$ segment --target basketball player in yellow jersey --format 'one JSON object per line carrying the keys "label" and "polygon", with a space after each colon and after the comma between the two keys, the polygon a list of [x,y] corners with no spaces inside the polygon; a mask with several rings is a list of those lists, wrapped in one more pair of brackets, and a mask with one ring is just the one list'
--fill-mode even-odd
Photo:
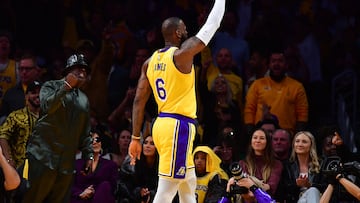
{"label": "basketball player in yellow jersey", "polygon": [[154,52],[154,54],[144,63],[139,81],[133,106],[132,121],[133,119],[133,131],[132,140],[129,147],[129,154],[131,158],[131,164],[136,164],[136,159],[140,158],[141,151],[140,134],[144,117],[144,113],[145,105],[152,91],[155,97],[158,107],[159,114],[154,123],[152,133],[155,145],[159,153],[160,158],[159,163],[159,181],[157,190],[153,203],[166,202],[170,202],[178,191],[180,203],[196,203],[195,194],[196,178],[192,154],[192,145],[195,134],[196,104],[195,87],[195,78],[193,64],[193,57],[202,50],[208,43],[220,25],[225,9],[225,0],[216,0],[206,22],[197,34],[197,35],[187,39],[187,32],[186,27],[183,21],[176,17],[172,17],[165,20],[162,25],[162,34],[165,41],[165,47]]}

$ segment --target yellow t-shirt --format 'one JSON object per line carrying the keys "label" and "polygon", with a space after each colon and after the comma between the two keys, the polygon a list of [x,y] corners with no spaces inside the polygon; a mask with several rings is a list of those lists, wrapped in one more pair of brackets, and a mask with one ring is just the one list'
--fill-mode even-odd
{"label": "yellow t-shirt", "polygon": [[264,104],[270,106],[270,113],[275,115],[278,118],[280,127],[294,132],[296,126],[296,122],[308,122],[308,103],[305,90],[302,84],[294,79],[287,77],[282,81],[278,83],[274,81],[268,76],[254,81],[249,90],[246,96],[244,115],[244,120],[245,124],[255,124],[262,119],[263,114],[262,109]]}

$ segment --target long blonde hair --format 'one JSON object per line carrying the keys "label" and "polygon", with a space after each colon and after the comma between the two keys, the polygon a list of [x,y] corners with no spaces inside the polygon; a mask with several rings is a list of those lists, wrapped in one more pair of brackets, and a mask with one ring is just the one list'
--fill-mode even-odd
{"label": "long blonde hair", "polygon": [[312,172],[318,173],[320,172],[320,168],[319,159],[317,153],[316,144],[314,136],[308,131],[298,131],[300,132],[296,133],[293,139],[292,146],[292,151],[289,159],[290,161],[294,161],[297,160],[297,154],[295,153],[295,149],[294,145],[295,143],[296,137],[302,134],[303,134],[309,138],[311,142],[311,145],[309,154],[310,158],[309,167],[309,171]]}

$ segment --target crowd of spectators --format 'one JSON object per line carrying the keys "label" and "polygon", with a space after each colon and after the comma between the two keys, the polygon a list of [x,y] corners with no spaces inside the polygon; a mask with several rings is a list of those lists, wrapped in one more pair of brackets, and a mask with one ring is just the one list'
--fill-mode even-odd
{"label": "crowd of spectators", "polygon": [[[296,178],[306,167],[306,173],[319,173],[322,157],[319,145],[327,140],[320,129],[336,121],[331,112],[331,81],[338,74],[346,70],[353,70],[358,77],[360,68],[360,2],[356,0],[300,0],[292,1],[270,0],[227,0],[227,7],[221,27],[207,48],[195,57],[195,67],[197,80],[198,126],[195,146],[205,145],[211,148],[222,161],[221,167],[231,177],[230,166],[232,162],[240,162],[246,172],[264,181],[263,187],[274,197],[284,198],[277,191],[287,187],[281,180],[272,180],[273,171],[292,170],[288,160],[301,163],[299,171],[289,175],[291,186],[300,189],[290,199],[295,200],[307,189],[308,182],[297,184]],[[163,20],[171,16],[177,16],[183,19],[191,37],[204,22],[212,3],[208,0],[102,0],[35,1],[2,0],[0,4],[0,113],[3,122],[11,112],[25,107],[25,96],[27,85],[36,80],[42,82],[63,77],[61,73],[67,58],[74,53],[82,53],[91,67],[90,81],[83,89],[89,99],[92,129],[97,131],[100,145],[102,149],[100,153],[106,159],[113,160],[119,169],[118,188],[112,188],[117,202],[152,202],[156,177],[146,177],[149,182],[142,186],[136,176],[143,173],[144,168],[126,168],[127,149],[131,135],[131,110],[142,63],[156,50],[163,47],[160,27]],[[145,120],[142,133],[145,147],[151,147],[151,123],[157,112],[155,103],[151,98],[146,106]],[[92,197],[91,190],[98,186],[89,184],[77,191],[81,197],[74,197],[78,201]],[[307,140],[312,143],[310,152],[291,151],[295,144]],[[152,163],[142,163],[149,175],[153,176],[156,170]],[[157,162],[156,148],[148,156],[144,151],[143,157],[151,156],[152,162]],[[312,162],[299,162],[302,156],[311,157]],[[271,95],[262,96],[267,88],[273,89]],[[316,152],[319,156],[312,154],[316,150],[315,139],[319,146]],[[89,189],[89,197],[82,192]],[[324,133],[331,136],[333,131]],[[127,195],[119,194],[127,190]]]}

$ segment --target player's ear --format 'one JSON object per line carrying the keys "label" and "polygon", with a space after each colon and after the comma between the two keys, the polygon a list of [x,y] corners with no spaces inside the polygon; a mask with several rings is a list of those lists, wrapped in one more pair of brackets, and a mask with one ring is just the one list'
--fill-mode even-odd
{"label": "player's ear", "polygon": [[176,30],[176,34],[178,38],[181,38],[181,34],[180,30]]}

